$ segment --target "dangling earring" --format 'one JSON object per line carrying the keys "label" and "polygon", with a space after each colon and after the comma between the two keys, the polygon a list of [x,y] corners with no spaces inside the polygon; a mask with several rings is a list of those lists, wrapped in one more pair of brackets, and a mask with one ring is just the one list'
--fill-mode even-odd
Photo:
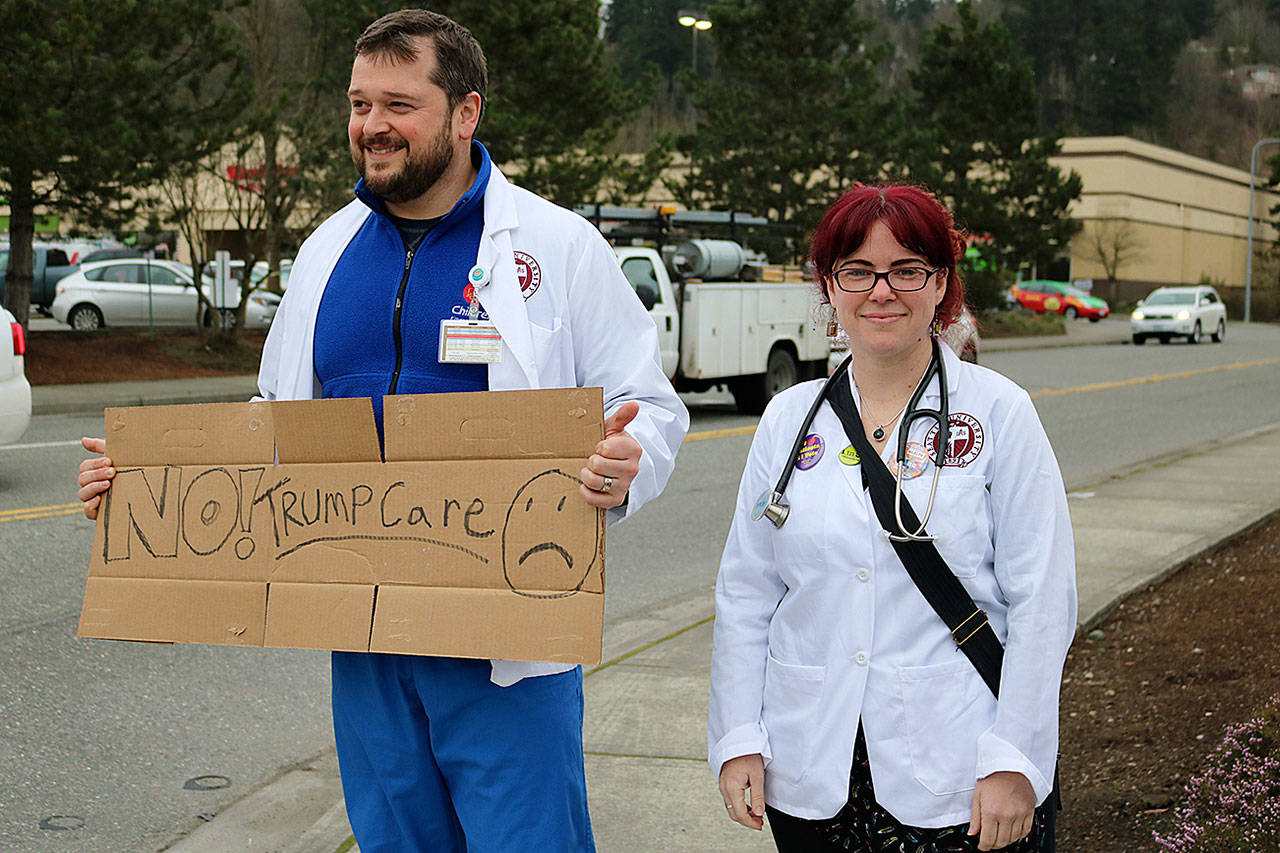
{"label": "dangling earring", "polygon": [[828,305],[829,315],[826,326],[826,333],[827,337],[832,338],[836,337],[839,333],[840,329],[834,308],[834,306]]}
{"label": "dangling earring", "polygon": [[940,337],[942,330],[942,323],[936,312],[930,324],[930,333],[932,337]]}

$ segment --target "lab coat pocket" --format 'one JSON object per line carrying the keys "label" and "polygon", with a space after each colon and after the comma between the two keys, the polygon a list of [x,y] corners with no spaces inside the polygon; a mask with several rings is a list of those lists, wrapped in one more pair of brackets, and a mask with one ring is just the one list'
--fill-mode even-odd
{"label": "lab coat pocket", "polygon": [[546,328],[534,322],[529,324],[534,361],[540,384],[545,387],[573,386],[576,382],[571,341],[567,331],[560,319],[556,317],[551,328]]}
{"label": "lab coat pocket", "polygon": [[762,720],[768,736],[771,759],[765,764],[769,773],[793,784],[799,783],[807,773],[811,760],[814,722],[819,716],[818,704],[821,699],[826,667],[789,664],[780,662],[770,654],[766,664],[762,716]]}
{"label": "lab coat pocket", "polygon": [[915,780],[935,795],[949,795],[972,789],[975,785],[978,739],[994,718],[994,699],[981,681],[969,660],[957,651],[957,660],[927,666],[898,668],[899,684],[905,709],[909,757]]}
{"label": "lab coat pocket", "polygon": [[[935,510],[928,524],[928,532],[936,537],[935,546],[955,576],[961,578],[973,578],[992,553],[989,500],[985,476],[958,474],[946,469],[940,478]],[[925,504],[917,504],[913,498],[912,504],[919,510]]]}

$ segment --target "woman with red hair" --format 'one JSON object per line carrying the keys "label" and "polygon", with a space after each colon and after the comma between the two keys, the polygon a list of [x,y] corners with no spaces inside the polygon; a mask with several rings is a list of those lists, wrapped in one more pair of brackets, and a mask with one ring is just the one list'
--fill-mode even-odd
{"label": "woman with red hair", "polygon": [[966,245],[949,212],[928,192],[910,185],[857,185],[831,206],[813,235],[811,257],[822,293],[850,341],[851,357],[830,380],[801,383],[774,398],[761,420],[748,458],[718,580],[709,726],[709,758],[731,819],[758,830],[767,818],[779,850],[1043,851],[1052,849],[1058,703],[1063,662],[1075,628],[1074,548],[1063,483],[1054,455],[1027,393],[992,370],[962,362],[935,338],[964,311],[962,282],[955,266]]}

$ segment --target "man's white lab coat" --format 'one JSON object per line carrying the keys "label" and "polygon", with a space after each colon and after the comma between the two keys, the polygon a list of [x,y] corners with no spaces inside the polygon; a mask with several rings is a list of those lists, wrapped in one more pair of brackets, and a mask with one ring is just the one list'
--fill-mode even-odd
{"label": "man's white lab coat", "polygon": [[[476,296],[503,338],[502,360],[488,367],[489,390],[602,386],[606,416],[629,400],[640,403],[640,412],[626,429],[643,448],[639,472],[631,485],[626,506],[606,512],[610,523],[631,514],[661,492],[673,468],[675,456],[688,427],[688,414],[660,367],[656,327],[621,272],[613,252],[599,232],[585,219],[509,183],[494,165],[484,195],[484,226],[475,263],[489,272],[490,282],[476,287]],[[292,267],[290,282],[265,343],[259,376],[259,391],[264,400],[316,399],[321,393],[313,362],[315,323],[324,288],[339,258],[372,211],[357,199],[324,222],[303,244]],[[524,677],[568,671],[571,665],[494,660],[492,681],[507,686]],[[516,252],[520,252],[526,274],[524,293],[517,274]],[[459,294],[467,282],[458,281]]]}

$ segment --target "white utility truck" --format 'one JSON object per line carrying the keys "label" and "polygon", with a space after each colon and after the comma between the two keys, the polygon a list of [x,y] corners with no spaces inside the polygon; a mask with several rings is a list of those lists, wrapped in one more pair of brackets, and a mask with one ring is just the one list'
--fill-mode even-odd
{"label": "white utility truck", "polygon": [[[804,281],[799,269],[748,263],[746,252],[736,240],[698,239],[666,242],[673,227],[722,223],[758,226],[766,221],[738,214],[592,206],[577,209],[610,237],[624,273],[657,324],[663,367],[677,391],[705,391],[717,386],[727,387],[742,412],[759,413],[773,396],[802,380],[826,375],[830,341],[816,321],[817,288],[812,281]],[[634,226],[638,223],[651,226],[638,238]],[[660,246],[629,245],[622,242],[641,240]],[[609,229],[609,220],[629,227]]]}

